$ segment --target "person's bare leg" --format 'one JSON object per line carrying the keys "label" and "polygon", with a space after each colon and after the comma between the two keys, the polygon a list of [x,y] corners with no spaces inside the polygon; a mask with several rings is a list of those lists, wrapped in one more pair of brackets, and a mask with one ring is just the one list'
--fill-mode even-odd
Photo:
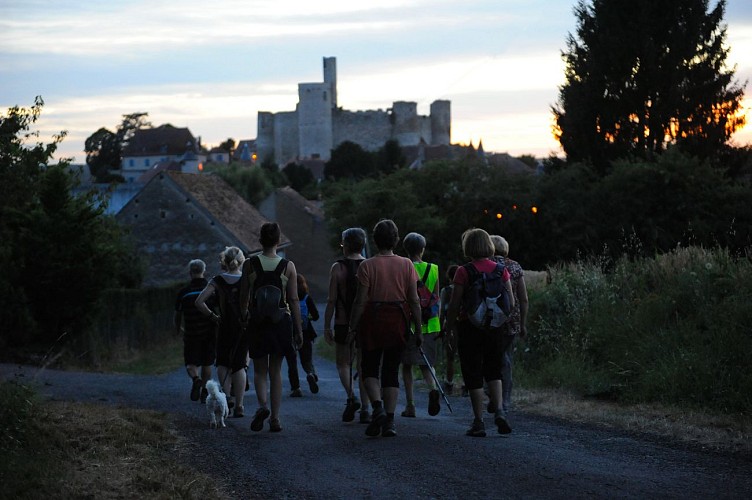
{"label": "person's bare leg", "polygon": [[479,421],[482,420],[483,414],[483,408],[484,392],[482,387],[477,389],[473,389],[469,391],[472,407],[473,412],[475,420]]}
{"label": "person's bare leg", "polygon": [[381,389],[383,397],[384,408],[388,414],[393,414],[395,411],[398,397],[399,389],[395,387],[386,387]]}
{"label": "person's bare leg", "polygon": [[268,408],[267,381],[267,377],[269,369],[269,359],[267,355],[262,357],[253,359],[254,375],[254,386],[257,396],[259,407]]}
{"label": "person's bare leg", "polygon": [[236,408],[243,408],[243,402],[245,389],[246,379],[246,371],[242,368],[232,374],[232,382],[233,394],[235,401]]}
{"label": "person's bare leg", "polygon": [[212,368],[211,364],[206,366],[202,366],[201,369],[201,377],[204,382],[205,382],[212,379]]}
{"label": "person's bare leg", "polygon": [[231,395],[231,378],[229,375],[229,368],[224,366],[217,366],[217,373],[223,392],[227,395]]}
{"label": "person's bare leg", "polygon": [[351,358],[351,356],[349,345],[335,344],[336,354],[336,366],[340,381],[347,394],[348,398],[352,396],[351,391],[350,369],[349,365]]}
{"label": "person's bare leg", "polygon": [[269,357],[270,398],[271,400],[271,420],[278,420],[282,396],[282,378],[281,371],[283,356],[277,356],[273,355]]}
{"label": "person's bare leg", "polygon": [[362,368],[361,370],[362,359],[360,349],[358,349],[356,354],[357,360],[357,370],[359,373],[358,381],[360,393],[361,409],[365,410],[369,407],[370,403],[370,399],[365,383],[365,379],[362,375]]}
{"label": "person's bare leg", "polygon": [[501,380],[493,380],[487,382],[488,387],[489,391],[489,396],[492,404],[491,408],[496,409],[501,408],[502,388],[502,384]]}

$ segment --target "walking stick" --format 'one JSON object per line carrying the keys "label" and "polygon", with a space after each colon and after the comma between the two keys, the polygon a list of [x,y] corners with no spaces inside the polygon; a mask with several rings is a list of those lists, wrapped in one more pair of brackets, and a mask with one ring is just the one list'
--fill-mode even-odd
{"label": "walking stick", "polygon": [[430,363],[426,355],[421,347],[418,347],[419,351],[424,361],[428,367],[431,373],[437,388],[446,404],[450,412],[453,413],[451,406],[447,397],[441,386],[441,384],[438,379],[436,375],[433,367]]}

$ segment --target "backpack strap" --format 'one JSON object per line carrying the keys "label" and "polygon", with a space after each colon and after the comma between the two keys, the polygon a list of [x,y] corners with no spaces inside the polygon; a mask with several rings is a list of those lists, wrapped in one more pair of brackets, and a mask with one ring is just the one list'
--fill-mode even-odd
{"label": "backpack strap", "polygon": [[289,261],[287,259],[283,258],[282,258],[278,264],[274,271],[274,273],[281,277],[281,276],[286,269],[287,265]]}
{"label": "backpack strap", "polygon": [[422,283],[427,287],[427,279],[428,279],[432,264],[428,263],[421,279]]}

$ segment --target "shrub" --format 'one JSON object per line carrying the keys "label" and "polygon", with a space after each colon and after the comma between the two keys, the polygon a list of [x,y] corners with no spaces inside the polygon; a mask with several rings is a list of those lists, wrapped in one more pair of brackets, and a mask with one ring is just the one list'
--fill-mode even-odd
{"label": "shrub", "polygon": [[562,266],[552,270],[553,283],[541,293],[531,295],[531,330],[527,352],[519,358],[533,382],[565,386],[590,394],[607,395],[622,401],[660,402],[732,412],[752,410],[752,365],[748,356],[752,349],[752,338],[749,326],[752,322],[752,265],[748,259],[733,259],[725,249],[681,248],[652,259],[620,259],[607,271],[603,262],[591,261]]}

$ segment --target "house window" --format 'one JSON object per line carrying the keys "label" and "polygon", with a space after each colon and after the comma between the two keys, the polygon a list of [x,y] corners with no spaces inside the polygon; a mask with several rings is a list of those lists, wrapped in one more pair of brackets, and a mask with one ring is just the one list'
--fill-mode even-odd
{"label": "house window", "polygon": [[223,160],[223,156],[222,154],[218,154],[217,157],[217,161],[221,161],[219,162],[225,161]]}
{"label": "house window", "polygon": [[322,95],[323,95],[323,100],[326,101],[327,101],[327,93],[325,90]]}
{"label": "house window", "polygon": [[150,165],[150,159],[148,158],[147,157],[144,161],[144,165],[147,167],[151,166]]}
{"label": "house window", "polygon": [[135,160],[133,159],[129,159],[129,167],[134,167],[135,165]]}
{"label": "house window", "polygon": [[160,210],[160,217],[163,219],[167,218],[166,217],[166,211],[164,210]]}

